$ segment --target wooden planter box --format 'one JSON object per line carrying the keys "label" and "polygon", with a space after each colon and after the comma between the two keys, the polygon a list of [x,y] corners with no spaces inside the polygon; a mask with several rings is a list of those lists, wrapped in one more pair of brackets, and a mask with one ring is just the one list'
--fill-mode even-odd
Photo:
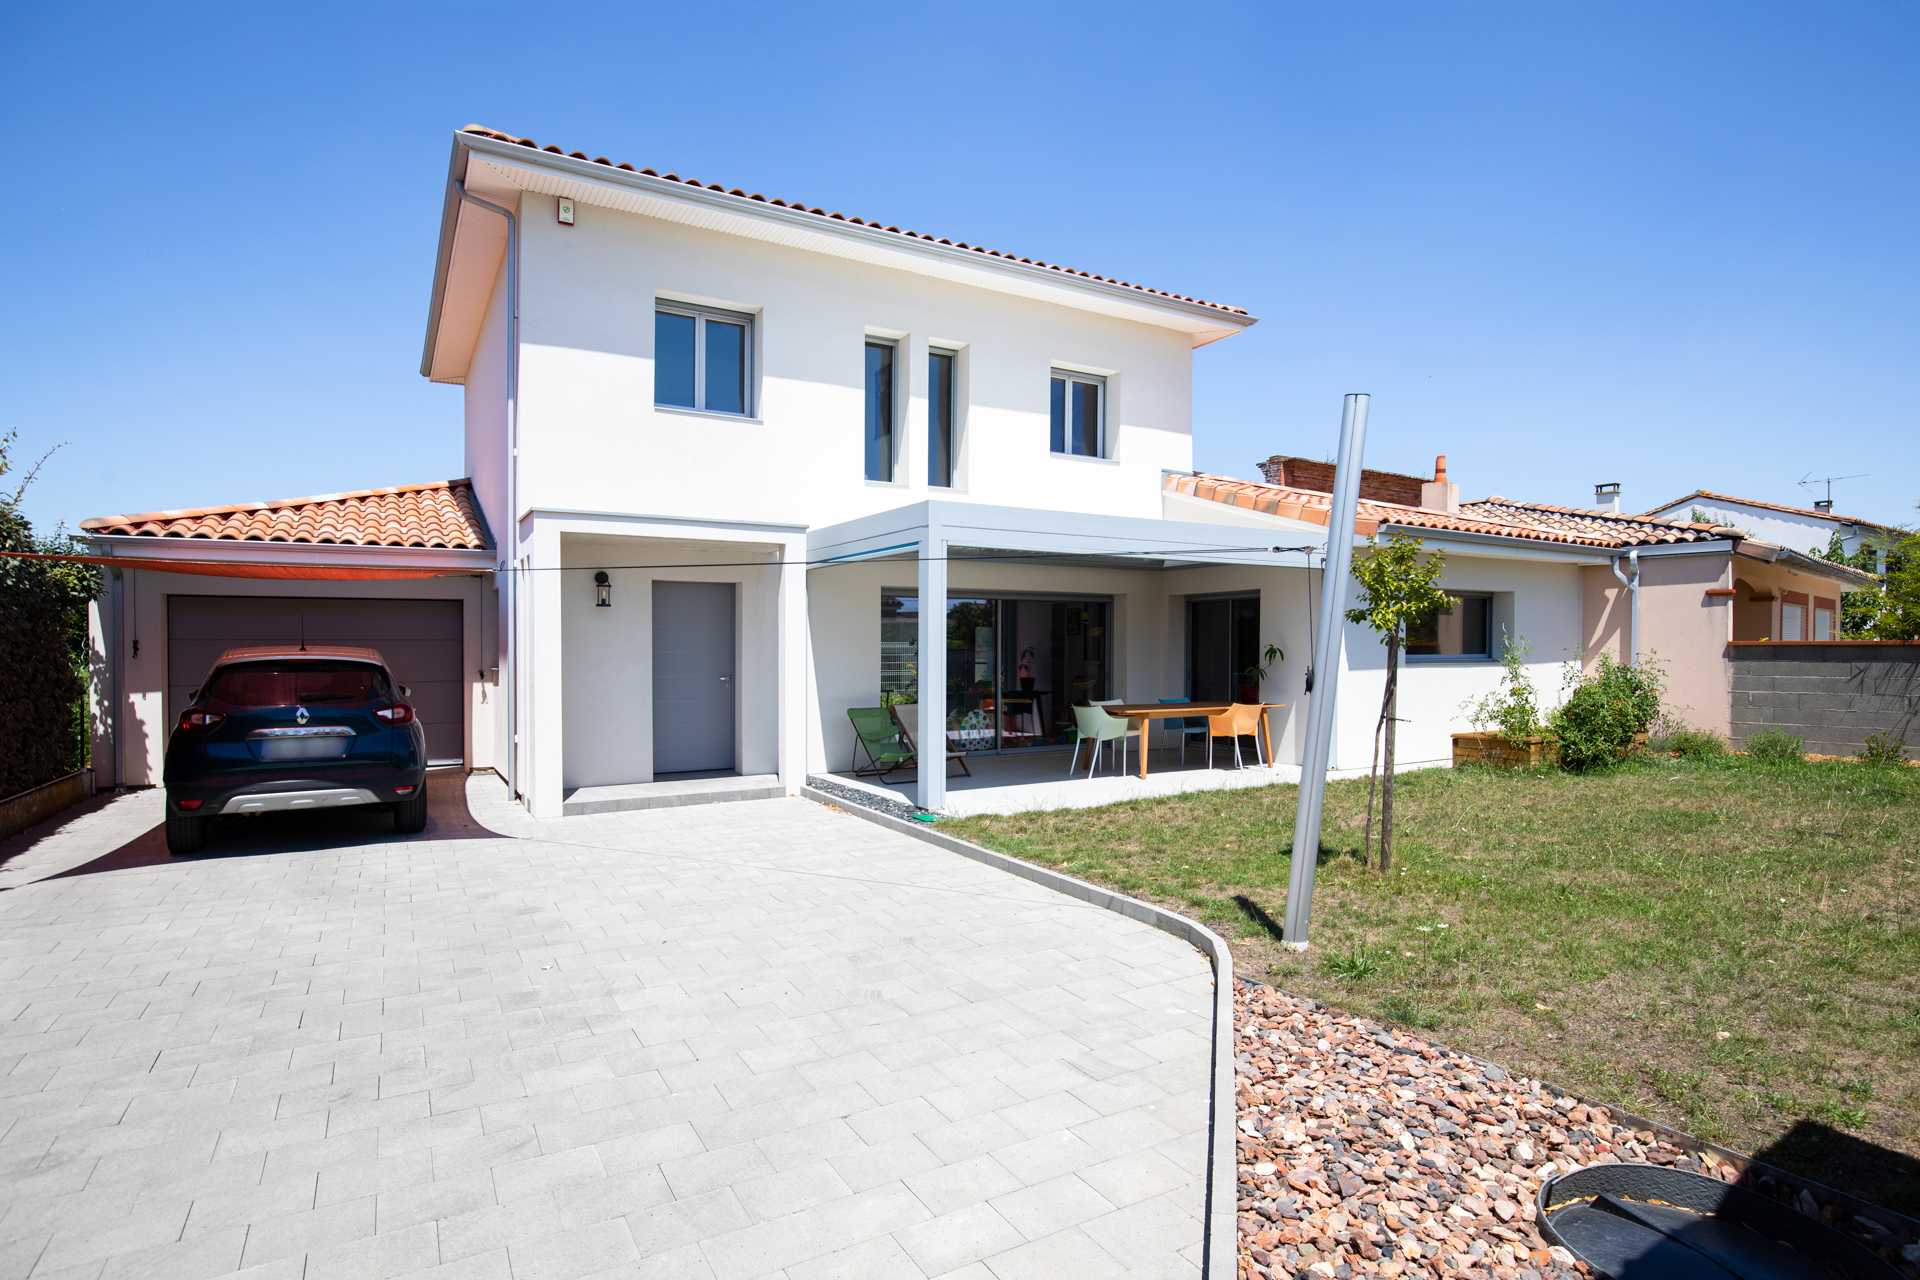
{"label": "wooden planter box", "polygon": [[[1533,736],[1520,740],[1519,745],[1499,733],[1466,733],[1452,735],[1452,762],[1455,767],[1471,764],[1502,768],[1527,768],[1553,764],[1557,759],[1557,750],[1542,736]],[[1623,755],[1638,753],[1646,748],[1647,734],[1636,734]]]}
{"label": "wooden planter box", "polygon": [[1542,736],[1530,736],[1516,743],[1502,734],[1477,732],[1452,734],[1452,762],[1455,767],[1466,765],[1484,765],[1497,768],[1528,768],[1551,763],[1556,756],[1550,744]]}

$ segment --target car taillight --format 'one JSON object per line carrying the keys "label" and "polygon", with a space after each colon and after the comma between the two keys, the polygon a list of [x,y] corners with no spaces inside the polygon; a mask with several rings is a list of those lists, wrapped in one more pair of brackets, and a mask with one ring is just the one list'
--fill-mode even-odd
{"label": "car taillight", "polygon": [[397,702],[390,705],[375,709],[373,713],[375,717],[388,724],[396,726],[408,724],[414,720],[414,709],[404,702]]}
{"label": "car taillight", "polygon": [[186,810],[194,810],[200,808],[204,801],[199,800],[181,800],[176,802],[179,808]]}
{"label": "car taillight", "polygon": [[190,709],[182,714],[179,724],[179,729],[195,732],[203,732],[215,728],[225,720],[226,716],[222,713],[204,710]]}

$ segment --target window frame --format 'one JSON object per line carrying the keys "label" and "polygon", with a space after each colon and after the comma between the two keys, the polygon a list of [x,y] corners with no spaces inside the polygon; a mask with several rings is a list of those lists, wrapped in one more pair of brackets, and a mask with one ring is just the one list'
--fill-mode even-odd
{"label": "window frame", "polygon": [[[900,415],[901,405],[901,373],[904,345],[900,339],[870,333],[863,335],[862,358],[862,391],[863,405],[862,428],[862,478],[868,483],[898,486],[904,483],[900,473],[901,449]],[[883,347],[892,353],[887,360],[888,374],[886,380],[887,402],[885,407],[887,447],[885,453],[885,476],[874,476],[867,471],[867,434],[873,410],[867,399],[871,393],[866,370],[866,351]]]}
{"label": "window frame", "polygon": [[[1109,459],[1108,434],[1107,426],[1110,390],[1109,376],[1056,366],[1050,368],[1048,393],[1049,407],[1049,450],[1052,457]],[[1071,450],[1072,414],[1072,386],[1076,383],[1092,386],[1097,390],[1098,405],[1095,449],[1094,453],[1079,453]],[[1065,382],[1061,426],[1061,448],[1053,449],[1052,386],[1054,382]]]}
{"label": "window frame", "polygon": [[[678,412],[694,412],[734,418],[751,419],[755,417],[754,359],[756,315],[666,298],[655,298],[656,334],[659,315],[664,313],[692,318],[695,322],[694,357],[694,405],[686,405],[664,402],[659,399],[659,355],[656,337],[655,353],[655,407]],[[709,408],[707,404],[707,325],[713,321],[742,327],[741,410]]]}
{"label": "window frame", "polygon": [[1495,605],[1498,593],[1488,591],[1443,589],[1448,596],[1460,602],[1476,601],[1485,611],[1485,650],[1478,653],[1448,654],[1415,654],[1409,650],[1402,650],[1405,662],[1425,664],[1496,663],[1501,659],[1495,651],[1496,633]]}
{"label": "window frame", "polygon": [[[959,441],[957,384],[961,352],[957,349],[929,344],[928,351],[927,482],[929,488],[952,489],[958,487],[959,459]],[[936,360],[946,359],[943,396],[946,421],[945,482],[935,480],[935,466],[939,458],[935,437],[935,415],[941,405],[936,402],[933,373]]]}

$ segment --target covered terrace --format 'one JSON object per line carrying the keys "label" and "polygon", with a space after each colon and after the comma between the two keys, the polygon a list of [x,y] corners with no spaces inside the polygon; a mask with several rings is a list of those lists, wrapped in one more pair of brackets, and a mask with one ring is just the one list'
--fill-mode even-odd
{"label": "covered terrace", "polygon": [[[1115,698],[1142,703],[1183,696],[1190,690],[1189,601],[1222,598],[1271,602],[1248,611],[1247,652],[1271,643],[1289,655],[1285,666],[1268,666],[1262,700],[1286,687],[1297,693],[1308,655],[1308,573],[1318,569],[1327,536],[1324,526],[1265,517],[1257,524],[1201,523],[928,500],[808,532],[812,717],[821,735],[810,758],[810,772],[839,772],[852,734],[844,728],[848,706],[877,706],[883,685],[882,608],[911,596],[893,661],[917,691],[926,654],[941,654],[951,692],[950,602],[1090,602],[1071,620],[1085,636],[1099,635],[1102,648],[1081,679],[1052,690],[1054,716],[1070,698]],[[1021,800],[1017,807],[1061,807],[1067,778],[1064,737],[1035,734],[1010,751],[996,729],[991,750],[969,754],[970,779],[930,768],[916,770],[908,787],[880,787],[926,810],[981,813]],[[1189,747],[1187,767],[1177,767],[1177,752],[1154,750],[1147,780],[1119,776],[1104,763],[1093,785],[1077,778],[1091,804],[1142,794],[1279,780],[1292,774],[1256,769],[1231,772],[1231,758],[1209,773]],[[1006,666],[1019,650],[1017,636],[992,634],[994,622],[1011,618],[1005,611],[982,615],[978,654],[993,687],[1016,697]],[[913,734],[924,750],[949,740],[951,698],[918,696]],[[1272,732],[1280,760],[1291,760],[1281,725]],[[1149,732],[1156,745],[1178,741],[1158,723]]]}

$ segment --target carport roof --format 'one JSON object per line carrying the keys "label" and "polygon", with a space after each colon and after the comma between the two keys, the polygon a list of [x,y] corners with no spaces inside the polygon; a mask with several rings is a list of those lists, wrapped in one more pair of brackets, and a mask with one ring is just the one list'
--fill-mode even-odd
{"label": "carport roof", "polygon": [[467,478],[419,485],[400,486],[273,501],[100,517],[82,521],[81,530],[97,534],[178,539],[485,550],[492,546]]}

